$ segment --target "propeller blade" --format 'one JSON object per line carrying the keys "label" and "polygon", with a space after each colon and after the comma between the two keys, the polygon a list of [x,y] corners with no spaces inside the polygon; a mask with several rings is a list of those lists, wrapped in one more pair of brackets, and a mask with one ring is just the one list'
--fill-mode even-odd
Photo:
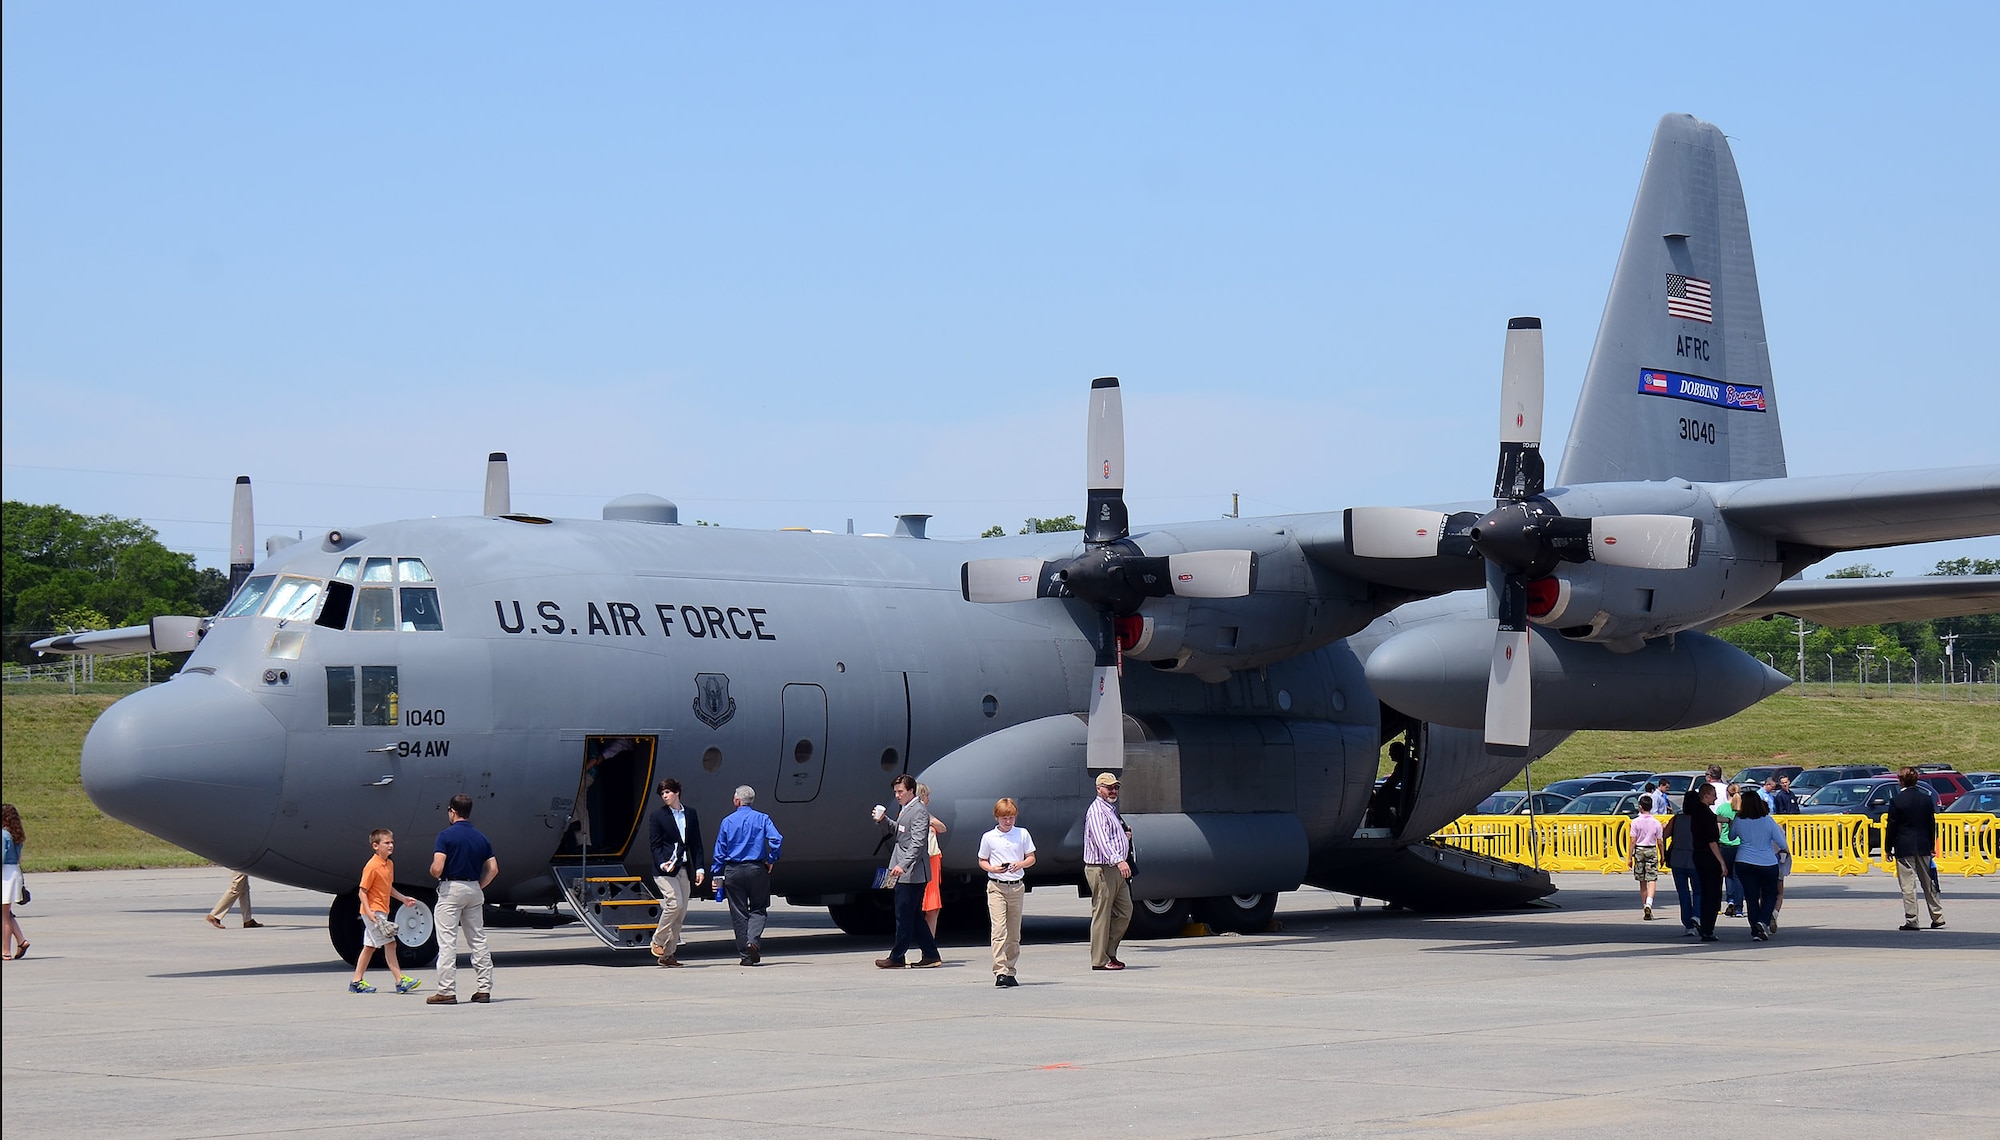
{"label": "propeller blade", "polygon": [[231,558],[229,570],[230,593],[232,597],[253,571],[255,560],[254,516],[250,476],[243,475],[236,478],[233,495],[231,529]]}
{"label": "propeller blade", "polygon": [[1532,717],[1532,696],[1526,586],[1525,580],[1517,575],[1506,575],[1501,593],[1499,621],[1489,675],[1484,738],[1488,746],[1525,749],[1529,742]]}
{"label": "propeller blade", "polygon": [[1666,570],[1685,569],[1695,564],[1699,551],[1700,528],[1698,519],[1676,515],[1635,515],[1600,515],[1590,520],[1590,556],[1596,561],[1615,566]]}
{"label": "propeller blade", "polygon": [[504,516],[512,513],[509,475],[507,455],[503,452],[493,452],[489,454],[485,480],[483,514],[488,517]]}
{"label": "propeller blade", "polygon": [[1124,737],[1122,699],[1116,662],[1094,668],[1087,726],[1086,766],[1093,771],[1122,770]]}
{"label": "propeller blade", "polygon": [[981,603],[1005,603],[1034,600],[1040,595],[1045,563],[1038,558],[1000,558],[968,561],[962,565],[961,574],[962,593],[967,601]]}
{"label": "propeller blade", "polygon": [[1195,598],[1229,598],[1246,596],[1253,591],[1256,565],[1254,552],[1243,550],[1208,550],[1169,555],[1167,559],[1171,591],[1176,596]]}
{"label": "propeller blade", "polygon": [[1541,319],[1537,317],[1517,317],[1509,320],[1504,353],[1501,391],[1500,456],[1494,493],[1496,499],[1520,501],[1542,494],[1544,483],[1544,467],[1539,451],[1543,414],[1544,360]]}
{"label": "propeller blade", "polygon": [[1388,507],[1348,508],[1344,515],[1345,536],[1349,552],[1359,557],[1382,558],[1424,558],[1436,556],[1449,517],[1439,512],[1410,508]]}
{"label": "propeller blade", "polygon": [[1103,544],[1127,537],[1129,533],[1127,510],[1123,497],[1125,457],[1121,391],[1116,377],[1105,377],[1092,380],[1088,428],[1087,508],[1085,522],[1085,541],[1092,544]]}

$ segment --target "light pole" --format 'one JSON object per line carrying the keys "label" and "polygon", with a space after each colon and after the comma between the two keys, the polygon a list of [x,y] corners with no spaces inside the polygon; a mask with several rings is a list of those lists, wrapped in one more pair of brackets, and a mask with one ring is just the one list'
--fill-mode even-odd
{"label": "light pole", "polygon": [[1834,684],[1834,656],[1831,652],[1825,655],[1829,666],[1829,691],[1830,695],[1834,695],[1835,691]]}
{"label": "light pole", "polygon": [[1797,619],[1797,626],[1796,635],[1798,639],[1798,648],[1797,663],[1799,675],[1799,682],[1802,687],[1805,683],[1805,639],[1808,633],[1813,631],[1808,630],[1803,619]]}
{"label": "light pole", "polygon": [[1861,645],[1856,647],[1857,663],[1862,696],[1866,696],[1865,686],[1870,658],[1875,649],[1874,645]]}

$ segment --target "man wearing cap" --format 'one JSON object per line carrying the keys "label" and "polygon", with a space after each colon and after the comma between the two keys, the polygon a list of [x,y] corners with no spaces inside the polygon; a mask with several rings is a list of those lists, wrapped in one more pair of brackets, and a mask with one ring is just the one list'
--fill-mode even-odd
{"label": "man wearing cap", "polygon": [[1092,897],[1090,939],[1093,970],[1123,970],[1125,965],[1115,954],[1129,925],[1133,910],[1130,888],[1130,833],[1116,807],[1121,784],[1117,776],[1109,772],[1098,775],[1095,784],[1096,798],[1088,810],[1085,823],[1084,856],[1086,879]]}

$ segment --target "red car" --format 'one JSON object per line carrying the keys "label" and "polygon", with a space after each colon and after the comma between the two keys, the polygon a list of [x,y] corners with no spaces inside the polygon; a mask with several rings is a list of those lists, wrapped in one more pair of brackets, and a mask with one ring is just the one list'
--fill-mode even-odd
{"label": "red car", "polygon": [[1973,786],[1966,777],[1955,771],[1930,771],[1920,770],[1918,777],[1919,782],[1930,786],[1937,794],[1939,811],[1950,811],[1950,805]]}

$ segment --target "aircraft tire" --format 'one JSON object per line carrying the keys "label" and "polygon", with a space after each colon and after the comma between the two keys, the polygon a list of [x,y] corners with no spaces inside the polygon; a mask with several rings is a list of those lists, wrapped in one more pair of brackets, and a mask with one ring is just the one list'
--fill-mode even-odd
{"label": "aircraft tire", "polygon": [[1269,929],[1279,897],[1277,893],[1238,895],[1204,898],[1196,901],[1194,908],[1195,917],[1217,932],[1244,934],[1260,933]]}
{"label": "aircraft tire", "polygon": [[[438,955],[437,931],[434,924],[427,940],[419,946],[399,945],[398,950],[399,963],[405,971],[430,967],[435,963]],[[398,884],[398,889],[408,896],[419,901],[434,911],[436,904],[436,891],[431,888],[410,886]]]}
{"label": "aircraft tire", "polygon": [[1126,934],[1127,938],[1138,940],[1168,938],[1180,935],[1188,922],[1191,901],[1183,898],[1134,900],[1132,918]]}
{"label": "aircraft tire", "polygon": [[328,910],[328,933],[334,949],[340,958],[350,966],[357,962],[362,945],[363,931],[359,915],[359,890],[350,890],[335,896]]}
{"label": "aircraft tire", "polygon": [[858,896],[854,902],[828,905],[829,915],[838,927],[846,934],[864,937],[877,937],[894,936],[894,915],[890,903],[890,893],[886,891],[869,891]]}

